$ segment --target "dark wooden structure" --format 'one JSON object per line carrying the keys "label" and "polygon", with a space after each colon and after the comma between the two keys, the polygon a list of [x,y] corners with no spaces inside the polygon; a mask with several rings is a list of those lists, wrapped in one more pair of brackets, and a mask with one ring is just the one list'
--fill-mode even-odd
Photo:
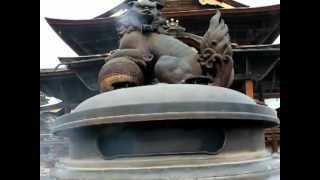
{"label": "dark wooden structure", "polygon": [[[82,56],[105,53],[118,47],[119,40],[116,29],[117,17],[108,16],[107,17],[85,20],[71,20],[51,19],[47,18],[48,22],[57,33],[77,54]],[[231,41],[240,45],[248,45],[271,44],[278,36],[280,32],[280,5],[275,5],[266,7],[250,8],[221,9],[222,16],[228,26],[230,31]],[[190,8],[189,6],[183,7],[183,6],[178,9],[174,8],[165,8],[163,14],[169,18],[175,18],[179,20],[181,26],[186,27],[186,31],[198,35],[202,36],[208,28],[208,23],[211,17],[216,13],[216,9],[210,8]]]}
{"label": "dark wooden structure", "polygon": [[[262,100],[265,98],[276,98],[280,97],[280,82],[279,78],[280,74],[280,45],[267,45],[265,46],[244,46],[234,49],[235,69],[235,80],[231,88],[245,93],[250,96],[254,96],[254,98]],[[75,58],[60,58],[61,62],[68,65],[68,69],[62,69],[56,70],[52,69],[40,70],[40,90],[51,96],[53,96],[64,101],[67,110],[68,109],[72,108],[87,98],[99,93],[97,85],[97,80],[98,70],[103,64],[105,55],[98,55],[94,56]]]}

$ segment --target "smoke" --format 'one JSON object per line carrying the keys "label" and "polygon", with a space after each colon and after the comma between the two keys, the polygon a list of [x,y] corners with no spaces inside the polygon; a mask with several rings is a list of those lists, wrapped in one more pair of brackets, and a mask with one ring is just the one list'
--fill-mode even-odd
{"label": "smoke", "polygon": [[139,13],[132,10],[128,10],[124,15],[119,18],[118,23],[119,26],[132,26],[138,28],[140,28],[142,24],[149,24],[153,21],[153,17],[152,15],[148,15]]}
{"label": "smoke", "polygon": [[159,15],[159,11],[157,8],[157,4],[156,2],[144,1],[132,1],[128,3],[128,11],[118,19],[118,26],[133,27],[140,29],[143,23],[144,24],[151,24],[156,16]]}

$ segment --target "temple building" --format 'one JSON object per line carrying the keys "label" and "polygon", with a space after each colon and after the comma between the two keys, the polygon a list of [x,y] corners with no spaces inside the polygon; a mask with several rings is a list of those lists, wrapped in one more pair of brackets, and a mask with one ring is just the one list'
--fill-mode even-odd
{"label": "temple building", "polygon": [[[261,7],[250,7],[232,0],[167,0],[165,6],[162,10],[162,14],[169,19],[178,20],[179,26],[183,27],[186,32],[201,36],[206,32],[210,19],[216,12],[219,9],[223,18],[228,26],[233,48],[233,53],[235,76],[235,80],[230,88],[242,92],[255,99],[258,103],[263,104],[264,100],[268,98],[280,98],[280,44],[272,44],[280,34],[280,5],[276,5]],[[124,2],[110,10],[92,19],[84,20],[75,20],[55,19],[47,18],[47,22],[62,40],[76,52],[80,56],[74,57],[59,57],[61,64],[66,66],[66,68],[45,69],[40,69],[40,90],[53,97],[62,100],[63,113],[68,113],[73,109],[81,102],[90,97],[99,94],[99,88],[97,83],[99,70],[104,63],[104,59],[110,55],[109,52],[118,48],[119,44],[119,38],[117,33],[116,24],[119,16],[126,12],[127,7],[126,0]],[[280,139],[279,134],[279,128],[267,130],[266,135],[267,144],[272,146],[273,151],[277,151]],[[200,43],[185,38],[178,39],[197,49]],[[278,111],[280,115],[280,107]]]}

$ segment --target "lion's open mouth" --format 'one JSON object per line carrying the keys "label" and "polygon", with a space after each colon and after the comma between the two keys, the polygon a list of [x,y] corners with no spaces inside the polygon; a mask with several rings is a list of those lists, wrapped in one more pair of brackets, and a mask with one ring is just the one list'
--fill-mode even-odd
{"label": "lion's open mouth", "polygon": [[142,14],[149,15],[151,14],[151,11],[149,10],[142,10]]}
{"label": "lion's open mouth", "polygon": [[152,11],[146,10],[141,11],[139,13],[139,17],[140,21],[144,24],[150,24],[153,20],[154,18],[151,12]]}

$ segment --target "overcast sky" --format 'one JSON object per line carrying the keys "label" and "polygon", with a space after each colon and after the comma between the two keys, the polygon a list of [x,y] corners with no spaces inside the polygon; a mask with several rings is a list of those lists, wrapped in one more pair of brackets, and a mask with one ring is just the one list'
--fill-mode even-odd
{"label": "overcast sky", "polygon": [[[124,0],[41,0],[40,3],[40,68],[54,68],[59,62],[57,57],[61,56],[65,57],[72,56],[78,56],[74,51],[61,40],[59,36],[55,33],[47,23],[44,18],[46,17],[60,19],[90,19],[107,11],[118,4]],[[235,0],[242,3],[243,3],[252,7],[267,6],[269,5],[280,4],[280,0]],[[275,108],[279,106],[280,100],[277,100],[277,102],[268,103]],[[274,42],[276,43],[280,43],[280,37]],[[51,98],[52,103],[57,101]]]}

